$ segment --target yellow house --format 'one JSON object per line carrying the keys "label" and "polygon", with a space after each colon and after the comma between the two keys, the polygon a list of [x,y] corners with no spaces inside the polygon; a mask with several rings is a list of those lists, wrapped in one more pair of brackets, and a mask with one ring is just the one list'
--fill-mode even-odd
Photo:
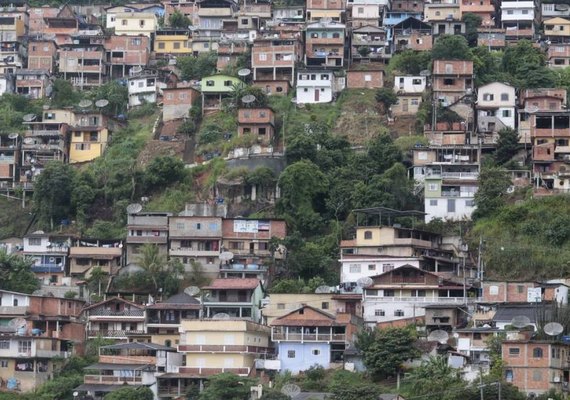
{"label": "yellow house", "polygon": [[544,21],[544,28],[546,36],[552,36],[561,37],[570,36],[570,21],[559,17],[555,17]]}
{"label": "yellow house", "polygon": [[90,113],[86,114],[83,113],[76,115],[75,122],[70,129],[71,140],[69,158],[70,163],[88,162],[102,155],[107,145],[109,137],[109,132],[105,125],[103,116],[99,113]]}
{"label": "yellow house", "polygon": [[172,54],[176,55],[183,54],[192,54],[192,41],[187,30],[168,29],[166,30],[158,30],[155,35],[154,46],[154,51],[158,56]]}
{"label": "yellow house", "polygon": [[136,12],[132,12],[130,13],[117,13],[115,23],[115,34],[120,35],[137,36],[142,34],[148,37],[155,33],[158,25],[157,18],[154,13]]}
{"label": "yellow house", "polygon": [[443,4],[438,3],[434,4],[426,4],[424,11],[425,21],[461,21],[461,12],[460,8],[458,4]]}
{"label": "yellow house", "polygon": [[270,327],[247,320],[229,319],[204,319],[200,320],[183,320],[180,329],[180,343],[177,350],[185,355],[185,366],[179,368],[179,373],[205,377],[223,372],[230,372],[242,376],[248,376],[254,367],[255,359],[265,358],[269,350]]}
{"label": "yellow house", "polygon": [[283,294],[272,293],[269,297],[269,303],[262,310],[262,315],[267,321],[267,325],[270,325],[275,319],[298,309],[303,305],[307,305],[320,310],[327,312],[331,314],[335,314],[336,308],[335,309],[336,304],[332,298],[334,294],[330,293],[317,294],[315,293]]}

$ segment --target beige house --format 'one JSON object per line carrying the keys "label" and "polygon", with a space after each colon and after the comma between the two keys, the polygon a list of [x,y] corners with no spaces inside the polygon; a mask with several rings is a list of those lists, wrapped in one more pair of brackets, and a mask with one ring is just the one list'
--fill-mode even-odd
{"label": "beige house", "polygon": [[556,17],[544,21],[544,33],[550,40],[555,41],[559,41],[566,37],[570,37],[570,21],[566,19],[560,17]]}

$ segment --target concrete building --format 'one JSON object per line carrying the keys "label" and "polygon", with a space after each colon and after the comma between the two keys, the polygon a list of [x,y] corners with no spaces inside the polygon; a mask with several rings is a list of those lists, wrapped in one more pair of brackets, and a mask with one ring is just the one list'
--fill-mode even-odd
{"label": "concrete building", "polygon": [[346,0],[308,0],[306,4],[306,18],[307,22],[319,21],[323,19],[329,19],[336,23],[344,22],[346,10]]}
{"label": "concrete building", "polygon": [[156,14],[147,12],[119,12],[114,15],[115,16],[107,14],[107,28],[114,28],[117,35],[135,36],[142,35],[146,36],[150,38],[156,31],[158,24]]}
{"label": "concrete building", "polygon": [[45,97],[47,89],[49,85],[49,72],[45,70],[18,69],[15,74],[15,93],[21,95],[25,96],[31,99],[39,99]]}
{"label": "concrete building", "polygon": [[99,337],[121,341],[128,341],[130,335],[139,335],[145,333],[145,306],[120,298],[112,298],[93,304],[83,309],[83,314],[87,322],[86,326],[87,338],[95,338]]}
{"label": "concrete building", "polygon": [[223,75],[211,75],[213,76],[204,77],[200,83],[200,87],[202,94],[202,111],[204,115],[213,112],[215,112],[221,108],[222,99],[229,97],[231,93],[236,85],[241,85],[244,83],[239,79],[231,76]]}
{"label": "concrete building", "polygon": [[66,236],[45,234],[43,231],[37,231],[24,237],[23,244],[23,254],[31,259],[33,263],[31,268],[38,278],[42,280],[45,284],[61,285],[63,277],[66,275],[68,260],[68,253],[70,245],[70,237]]}
{"label": "concrete building", "polygon": [[224,318],[227,314],[232,318],[241,318],[253,321],[259,323],[261,320],[260,302],[264,295],[264,289],[259,279],[251,278],[234,278],[230,279],[215,279],[208,285],[202,288],[209,294],[203,300],[204,318]]}
{"label": "concrete building", "polygon": [[422,76],[404,76],[396,75],[394,78],[394,89],[398,98],[397,104],[391,106],[391,112],[395,115],[415,115],[419,110],[427,83],[426,77]]}
{"label": "concrete building", "polygon": [[240,108],[238,111],[238,136],[249,135],[254,135],[258,144],[269,146],[273,141],[275,133],[275,119],[273,110],[267,107],[263,108]]}
{"label": "concrete building", "polygon": [[54,68],[56,63],[57,53],[57,46],[54,40],[30,39],[28,43],[28,60],[27,67],[32,70],[45,70],[50,73],[54,72]]}
{"label": "concrete building", "polygon": [[513,86],[499,82],[493,82],[478,88],[477,95],[477,126],[478,132],[486,135],[490,135],[495,142],[498,137],[498,132],[506,128],[515,129],[516,119],[516,94]]}
{"label": "concrete building", "polygon": [[127,223],[127,237],[126,241],[127,247],[127,264],[136,265],[140,252],[141,247],[145,244],[152,244],[157,245],[160,253],[166,255],[168,247],[168,219],[171,213],[155,212],[140,212],[138,213],[129,213]]}
{"label": "concrete building", "polygon": [[92,272],[95,268],[99,268],[105,273],[109,275],[115,275],[123,264],[123,246],[121,240],[98,240],[80,239],[74,240],[69,250],[69,276],[82,280],[89,278]]}
{"label": "concrete building", "polygon": [[500,9],[501,27],[506,30],[506,40],[513,42],[523,39],[533,39],[535,31],[535,26],[538,22],[538,2],[532,1],[509,1],[503,0],[500,5]]}
{"label": "concrete building", "polygon": [[110,133],[107,126],[108,118],[100,111],[92,111],[84,109],[84,110],[74,113],[74,118],[69,128],[71,140],[70,142],[69,159],[69,163],[79,163],[91,161],[103,155],[110,139]]}
{"label": "concrete building", "polygon": [[[321,22],[309,23],[306,28],[305,43],[305,65],[308,67],[320,67],[324,66],[329,67],[340,68],[344,67],[345,25],[337,22]],[[341,2],[338,0],[330,0],[335,1]]]}
{"label": "concrete building", "polygon": [[105,37],[104,46],[106,54],[106,63],[108,76],[112,79],[118,77],[123,77],[130,76],[130,71],[134,68],[138,69],[147,65],[150,59],[150,38],[142,34],[137,36],[132,35],[128,36],[110,35]]}
{"label": "concrete building", "polygon": [[303,60],[303,50],[300,32],[291,31],[293,32],[268,32],[255,39],[251,51],[251,62],[254,81],[267,81],[286,80],[292,85],[295,81],[297,65]]}
{"label": "concrete building", "polygon": [[158,77],[156,74],[148,73],[142,73],[140,74],[132,74],[128,79],[129,107],[135,107],[147,103],[156,103],[158,94],[158,90],[157,85]]}
{"label": "concrete building", "polygon": [[171,56],[180,56],[192,54],[192,49],[190,32],[186,29],[160,29],[155,32],[154,37],[154,45],[153,50],[157,57],[162,58],[168,58]]}

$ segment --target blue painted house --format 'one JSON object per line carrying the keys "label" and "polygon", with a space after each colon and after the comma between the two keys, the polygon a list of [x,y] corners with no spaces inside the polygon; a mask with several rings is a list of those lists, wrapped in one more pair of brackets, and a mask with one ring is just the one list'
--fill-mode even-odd
{"label": "blue painted house", "polygon": [[274,320],[271,324],[272,332],[272,341],[277,344],[278,356],[281,371],[290,371],[295,374],[308,369],[312,366],[317,365],[330,369],[335,364],[341,364],[348,342],[356,328],[351,315],[347,314],[340,314],[336,316],[310,306],[304,305],[302,307]]}

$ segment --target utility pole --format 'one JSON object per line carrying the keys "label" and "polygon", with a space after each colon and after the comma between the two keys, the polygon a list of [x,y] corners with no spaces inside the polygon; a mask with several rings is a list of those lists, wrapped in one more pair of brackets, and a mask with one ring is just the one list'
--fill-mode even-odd
{"label": "utility pole", "polygon": [[482,367],[480,367],[480,377],[479,375],[480,383],[480,400],[484,400],[484,386],[482,380],[482,373],[483,375]]}

